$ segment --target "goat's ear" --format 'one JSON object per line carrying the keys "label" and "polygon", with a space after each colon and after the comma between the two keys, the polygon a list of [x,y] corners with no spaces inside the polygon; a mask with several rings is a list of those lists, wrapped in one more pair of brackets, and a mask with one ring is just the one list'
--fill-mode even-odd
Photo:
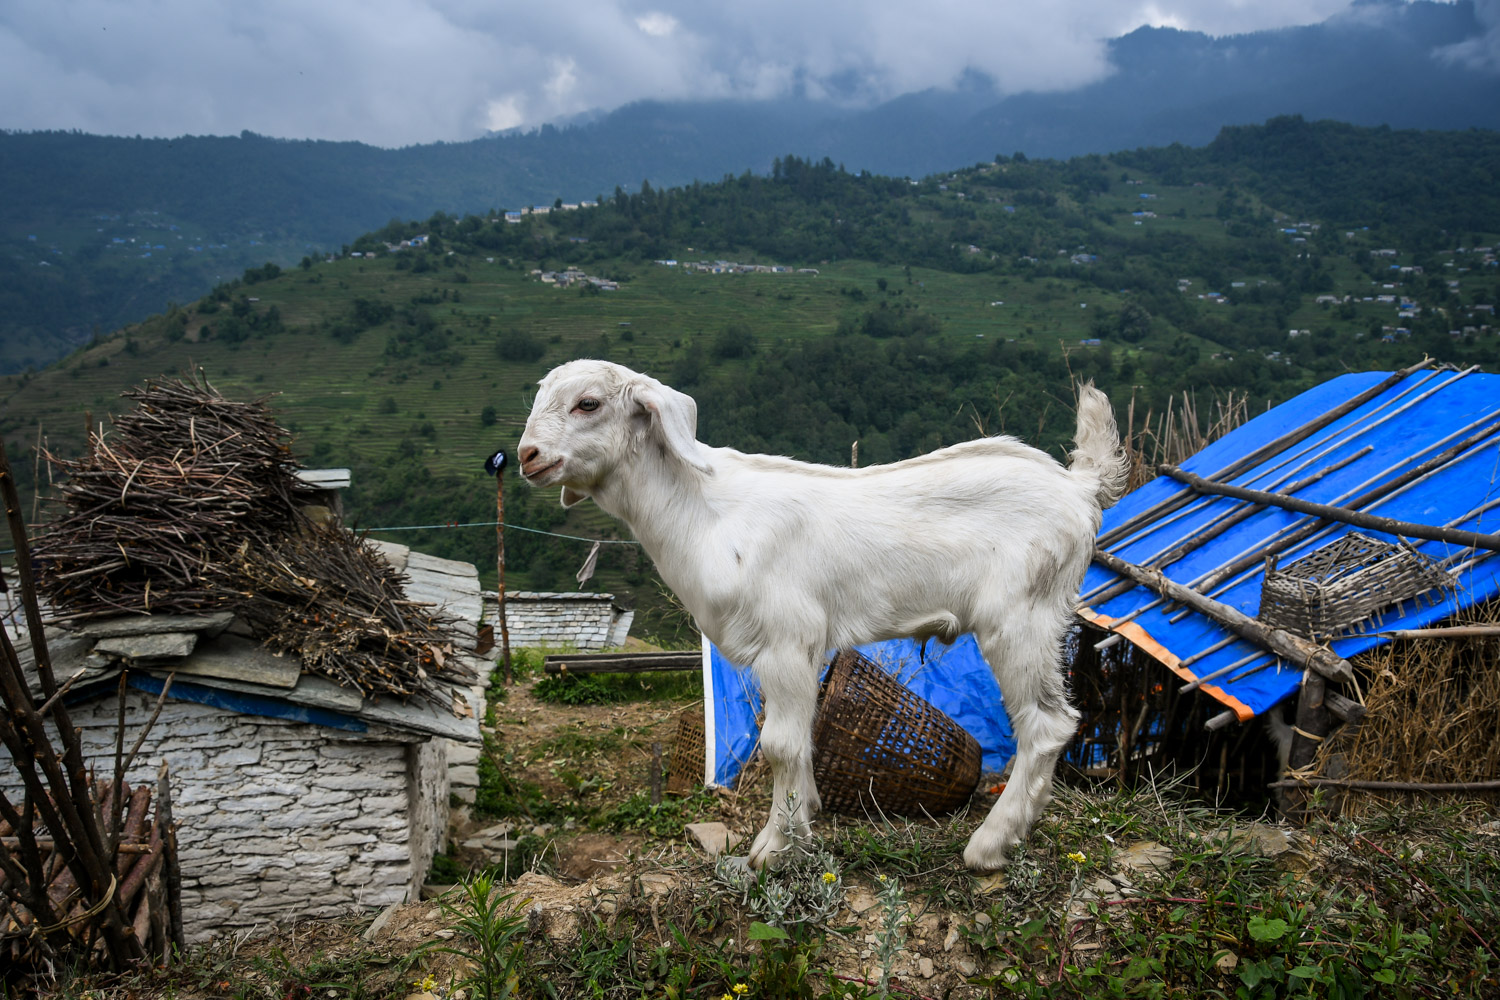
{"label": "goat's ear", "polygon": [[564,508],[570,508],[575,506],[587,499],[589,499],[589,495],[568,486],[564,486],[561,492],[561,503]]}
{"label": "goat's ear", "polygon": [[631,394],[639,413],[649,419],[650,425],[671,452],[692,466],[704,472],[713,471],[702,446],[696,439],[696,403],[692,398],[653,379],[643,377],[631,388]]}

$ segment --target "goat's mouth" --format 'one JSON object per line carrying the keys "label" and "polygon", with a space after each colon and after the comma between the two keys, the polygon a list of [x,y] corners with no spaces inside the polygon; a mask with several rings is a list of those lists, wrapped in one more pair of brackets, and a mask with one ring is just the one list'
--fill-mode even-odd
{"label": "goat's mouth", "polygon": [[533,485],[538,485],[538,481],[546,477],[548,474],[557,469],[562,465],[563,459],[559,458],[545,467],[529,471],[523,467],[521,471],[523,478]]}

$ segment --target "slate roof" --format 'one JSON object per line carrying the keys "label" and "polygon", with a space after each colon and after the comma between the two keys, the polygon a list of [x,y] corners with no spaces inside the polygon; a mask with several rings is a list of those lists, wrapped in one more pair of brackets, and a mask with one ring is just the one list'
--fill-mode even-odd
{"label": "slate roof", "polygon": [[[176,673],[170,696],[246,713],[293,719],[350,731],[364,731],[373,724],[404,732],[474,743],[480,740],[476,707],[467,690],[448,688],[469,713],[462,718],[417,701],[404,703],[392,697],[372,698],[302,670],[296,658],[278,656],[258,643],[230,611],[189,615],[130,616],[92,621],[73,629],[47,628],[47,646],[58,682],[84,669],[67,697],[70,702],[112,691],[122,670],[128,670],[128,685],[157,693],[168,675]],[[412,579],[406,590],[409,599],[434,603],[459,619],[460,653],[477,675],[484,675],[492,663],[472,653],[481,606],[477,571],[473,566],[377,543],[383,555]],[[29,675],[34,675],[30,641],[18,608],[5,619]],[[40,682],[33,682],[34,693],[40,695]]]}

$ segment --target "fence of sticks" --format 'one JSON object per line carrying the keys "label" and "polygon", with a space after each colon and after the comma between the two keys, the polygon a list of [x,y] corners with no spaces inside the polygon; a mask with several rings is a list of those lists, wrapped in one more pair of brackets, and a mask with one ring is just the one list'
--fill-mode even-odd
{"label": "fence of sticks", "polygon": [[[146,960],[165,961],[182,942],[175,838],[166,768],[160,770],[154,804],[151,787],[130,788],[123,779],[157,717],[153,712],[127,752],[123,716],[118,727],[113,780],[101,781],[85,771],[79,733],[70,720],[64,699],[71,681],[58,682],[51,668],[17,491],[4,448],[0,442],[0,490],[15,551],[15,563],[40,699],[5,628],[0,634],[0,735],[25,790],[19,804],[0,791],[0,965],[7,980],[76,960],[97,961],[117,971]],[[171,686],[167,684],[157,703],[158,712]]]}
{"label": "fence of sticks", "polygon": [[264,399],[247,402],[226,399],[199,375],[183,379],[157,379],[125,394],[135,408],[114,418],[110,434],[91,432],[88,453],[78,461],[46,456],[63,478],[52,506],[62,508],[35,543],[38,584],[53,613],[52,621],[67,624],[100,617],[233,610],[268,648],[300,656],[305,669],[366,695],[415,699],[462,713],[462,700],[433,681],[472,682],[473,677],[454,653],[452,621],[429,606],[405,599],[400,575],[361,539],[337,524],[314,524],[300,510],[313,493],[299,480],[287,433],[276,422]]}

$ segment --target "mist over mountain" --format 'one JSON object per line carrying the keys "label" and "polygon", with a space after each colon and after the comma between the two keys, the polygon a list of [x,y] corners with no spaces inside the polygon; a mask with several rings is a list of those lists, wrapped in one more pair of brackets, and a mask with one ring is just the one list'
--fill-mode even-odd
{"label": "mist over mountain", "polygon": [[1206,145],[1226,126],[1257,123],[1279,115],[1416,129],[1500,128],[1500,10],[1491,3],[1376,2],[1357,3],[1321,24],[1219,38],[1165,28],[1142,28],[1109,43],[1110,76],[1067,92],[1000,95],[986,76],[968,72],[954,88],[913,93],[862,111],[804,98],[763,101],[641,102],[565,127],[388,150],[353,142],[286,141],[244,133],[238,137],[122,138],[63,132],[0,133],[0,371],[43,365],[90,337],[202,294],[213,285],[269,260],[284,264],[334,248],[390,221],[595,199],[649,181],[658,188],[771,169],[775,157],[791,154],[891,176],[918,177],[1016,153],[1057,158],[1173,144]]}

